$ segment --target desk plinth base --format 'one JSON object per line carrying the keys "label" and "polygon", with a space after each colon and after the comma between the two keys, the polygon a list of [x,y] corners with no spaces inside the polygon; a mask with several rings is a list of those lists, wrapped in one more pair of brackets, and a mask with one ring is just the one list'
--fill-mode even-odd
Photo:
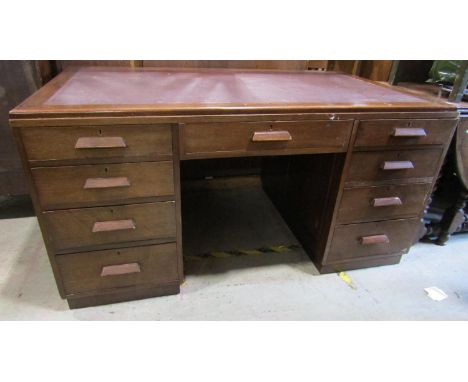
{"label": "desk plinth base", "polygon": [[75,309],[95,306],[116,303],[155,297],[179,294],[180,292],[180,288],[179,284],[171,284],[162,286],[143,288],[124,288],[107,293],[96,295],[69,297],[67,299],[70,309]]}
{"label": "desk plinth base", "polygon": [[344,271],[366,268],[373,267],[388,265],[394,265],[399,263],[403,254],[397,254],[399,255],[381,257],[377,258],[373,258],[358,260],[354,260],[347,262],[343,262],[331,264],[315,264],[321,274],[334,273]]}

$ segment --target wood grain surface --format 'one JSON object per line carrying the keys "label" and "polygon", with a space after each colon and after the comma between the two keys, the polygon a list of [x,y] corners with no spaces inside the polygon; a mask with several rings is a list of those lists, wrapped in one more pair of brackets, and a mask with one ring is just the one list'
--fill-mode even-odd
{"label": "wood grain surface", "polygon": [[[32,173],[41,205],[43,210],[48,210],[68,208],[118,204],[142,201],[154,198],[174,199],[173,162],[142,162],[138,163],[131,163],[50,167],[32,168]],[[120,182],[124,179],[125,183]]]}
{"label": "wood grain surface", "polygon": [[[165,244],[87,252],[57,256],[57,261],[65,282],[65,290],[68,295],[96,291],[101,291],[119,287],[142,285],[156,285],[168,282],[178,281],[176,250],[175,243]],[[139,267],[128,266],[135,263]]]}
{"label": "wood grain surface", "polygon": [[[43,213],[50,244],[57,253],[75,252],[81,250],[99,249],[104,247],[111,248],[117,244],[134,242],[138,245],[137,241],[156,240],[174,241],[176,234],[175,202],[159,202],[107,207],[100,207],[65,210],[59,210]],[[114,222],[121,220],[132,220],[135,227],[134,229],[116,230],[93,232],[93,228],[97,222]]]}

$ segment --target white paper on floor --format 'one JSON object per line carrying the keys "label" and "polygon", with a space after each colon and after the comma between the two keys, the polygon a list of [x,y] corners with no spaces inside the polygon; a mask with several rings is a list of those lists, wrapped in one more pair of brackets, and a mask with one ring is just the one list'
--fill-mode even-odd
{"label": "white paper on floor", "polygon": [[447,294],[440,289],[434,286],[432,287],[424,288],[425,291],[430,298],[435,301],[441,301],[447,298],[448,297]]}

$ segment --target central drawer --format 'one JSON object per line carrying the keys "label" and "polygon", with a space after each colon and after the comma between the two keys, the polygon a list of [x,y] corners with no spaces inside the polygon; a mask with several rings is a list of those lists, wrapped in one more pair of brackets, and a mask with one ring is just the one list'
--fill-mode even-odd
{"label": "central drawer", "polygon": [[100,165],[90,165],[55,167],[39,167],[31,170],[40,203],[43,210],[118,204],[136,202],[139,198],[172,197],[174,193],[173,162],[142,162],[140,163],[131,163]]}
{"label": "central drawer", "polygon": [[255,155],[277,155],[293,153],[298,154],[336,152],[344,152],[347,148],[352,126],[352,121],[302,121],[298,122],[243,122],[221,123],[189,123],[181,126],[182,152],[186,158],[198,158],[221,157]]}
{"label": "central drawer", "polygon": [[168,202],[148,203],[118,206],[64,210],[45,212],[41,215],[45,223],[48,241],[55,251],[61,253],[77,251],[84,248],[101,247],[110,247],[115,244],[145,240],[175,241],[176,231],[176,223],[175,202],[169,200]]}
{"label": "central drawer", "polygon": [[62,277],[66,294],[70,295],[82,293],[104,291],[108,289],[133,286],[154,285],[179,281],[176,243],[97,251],[55,256]]}

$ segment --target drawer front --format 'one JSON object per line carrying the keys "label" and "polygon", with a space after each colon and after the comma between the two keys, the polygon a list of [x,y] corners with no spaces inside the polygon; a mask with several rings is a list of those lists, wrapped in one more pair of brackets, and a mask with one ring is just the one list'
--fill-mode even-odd
{"label": "drawer front", "polygon": [[457,124],[457,120],[451,119],[447,120],[376,120],[360,121],[356,139],[354,146],[358,148],[363,147],[390,146],[423,145],[443,145],[448,144],[453,130]]}
{"label": "drawer front", "polygon": [[47,236],[51,245],[56,252],[70,252],[82,248],[90,248],[96,246],[107,247],[115,244],[143,240],[154,240],[175,241],[176,231],[175,202],[169,202],[147,203],[130,205],[106,207],[52,211],[43,213]]}
{"label": "drawer front", "polygon": [[134,126],[117,126],[41,127],[22,128],[21,134],[27,157],[30,162],[45,161],[63,161],[93,163],[99,163],[112,161],[123,162],[135,160],[151,160],[170,159],[172,155],[172,131],[169,125],[150,126],[142,125]]}
{"label": "drawer front", "polygon": [[304,122],[288,122],[256,123],[252,122],[234,123],[200,123],[186,124],[182,126],[182,152],[187,157],[219,157],[249,155],[258,155],[318,152],[344,152],[347,148],[353,121],[306,121]]}
{"label": "drawer front", "polygon": [[407,150],[372,152],[355,152],[352,156],[347,182],[358,182],[381,181],[397,179],[420,178],[430,182],[437,172],[442,153],[442,149],[427,149],[423,150]]}
{"label": "drawer front", "polygon": [[177,253],[175,243],[166,244],[106,250],[55,256],[63,281],[66,295],[103,291],[107,289],[134,286],[160,284],[178,282]]}
{"label": "drawer front", "polygon": [[32,174],[42,210],[117,204],[134,202],[141,198],[172,196],[174,193],[173,162],[142,162],[140,163],[133,163],[98,165],[65,166],[61,167],[41,167],[32,169]]}
{"label": "drawer front", "polygon": [[403,253],[412,245],[415,239],[419,222],[419,218],[412,218],[414,219],[399,220],[345,225],[336,227],[327,261],[328,262],[336,262],[350,260],[348,259]]}
{"label": "drawer front", "polygon": [[411,217],[419,215],[425,206],[426,198],[431,189],[431,183],[423,183],[425,184],[391,185],[353,188],[345,189],[341,201],[337,219],[338,223],[348,223],[368,221],[392,219],[406,217]]}

